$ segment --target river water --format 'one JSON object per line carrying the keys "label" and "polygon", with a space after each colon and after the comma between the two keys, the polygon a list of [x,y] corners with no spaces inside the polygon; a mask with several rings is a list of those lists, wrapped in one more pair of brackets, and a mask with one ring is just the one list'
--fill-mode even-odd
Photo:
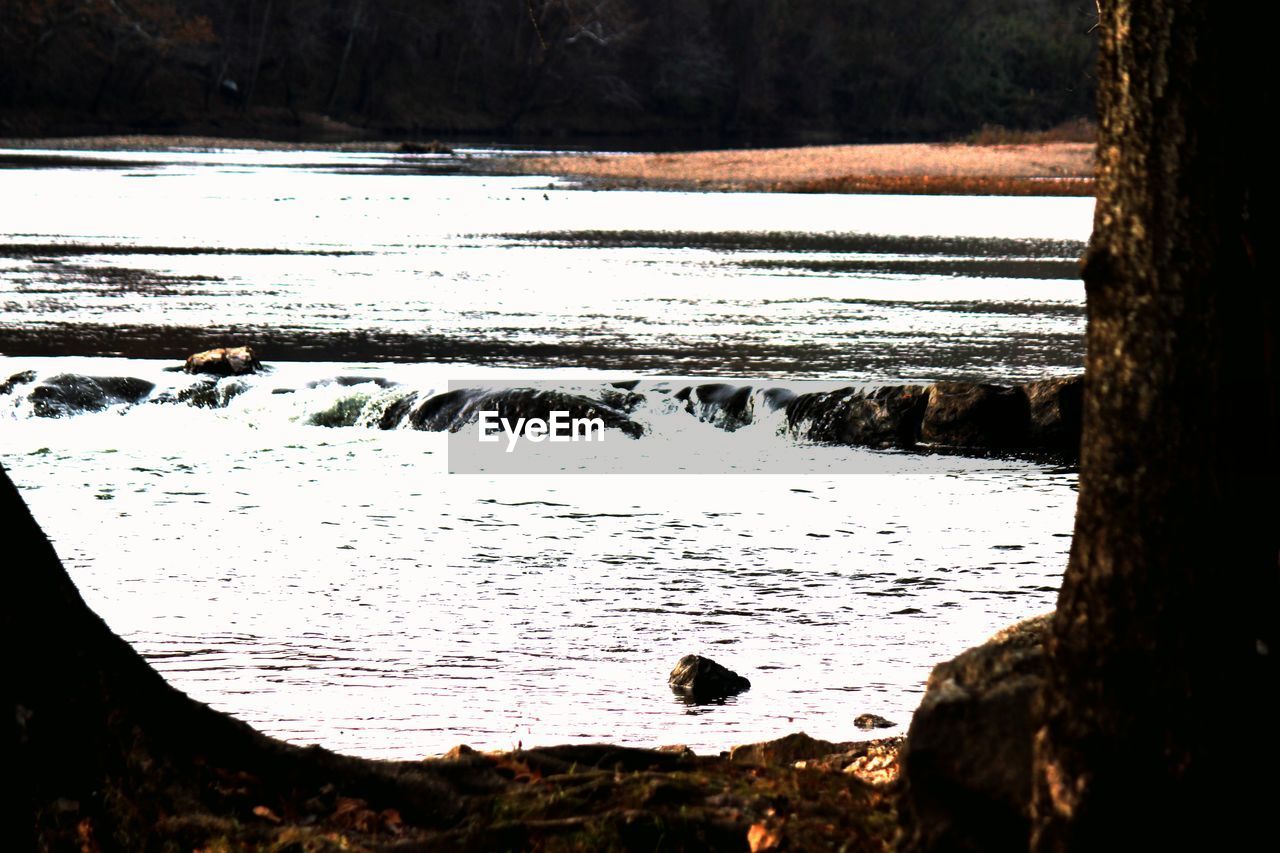
{"label": "river water", "polygon": [[[798,730],[840,741],[858,736],[853,717],[876,712],[906,727],[930,667],[1012,621],[1052,608],[1073,521],[1075,473],[1046,462],[808,446],[771,434],[772,476],[752,475],[750,462],[727,476],[468,476],[449,474],[444,434],[369,427],[381,396],[408,387],[426,395],[463,380],[598,382],[692,377],[858,385],[962,378],[1017,382],[1081,369],[1085,297],[1074,268],[1093,215],[1091,199],[848,196],[585,191],[545,178],[480,175],[456,158],[321,152],[0,152],[0,377],[33,372],[0,396],[0,454],[92,607],[178,687],[279,737],[374,757],[417,757],[466,743],[479,748],[577,741],[685,743],[702,752]],[[248,381],[219,409],[174,401],[194,380],[170,371],[188,351],[222,343],[254,343],[274,370]],[[42,418],[28,392],[56,376],[133,377],[152,385],[136,402]],[[708,655],[752,679],[753,689],[718,705],[687,706],[665,688],[666,674],[683,653]],[[730,459],[759,452],[759,437],[690,419],[688,432]],[[879,473],[844,476],[852,459]]]}

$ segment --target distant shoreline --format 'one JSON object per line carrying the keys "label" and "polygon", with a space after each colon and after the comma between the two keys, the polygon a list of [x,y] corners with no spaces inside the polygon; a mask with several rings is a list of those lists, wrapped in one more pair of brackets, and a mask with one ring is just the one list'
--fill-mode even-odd
{"label": "distant shoreline", "polygon": [[708,191],[761,191],[768,192],[1092,196],[1094,189],[1094,146],[1088,143],[1053,142],[1009,145],[977,145],[945,143],[816,146],[812,147],[653,154],[575,154],[507,159],[502,165],[522,174],[544,174],[577,180],[590,188],[668,189]]}
{"label": "distant shoreline", "polygon": [[[735,149],[664,153],[564,153],[536,156],[518,155],[456,161],[461,169],[478,173],[547,176],[566,179],[588,189],[647,189],[652,190],[963,195],[1090,196],[1094,193],[1094,145],[1080,142],[1037,142],[1018,144],[982,145],[959,143],[920,143],[810,146],[763,149]],[[144,151],[186,149],[226,149],[272,151],[318,151],[364,153],[413,153],[398,141],[288,142],[255,139],[196,136],[119,135],[31,139],[0,139],[0,148],[27,150],[95,150]]]}

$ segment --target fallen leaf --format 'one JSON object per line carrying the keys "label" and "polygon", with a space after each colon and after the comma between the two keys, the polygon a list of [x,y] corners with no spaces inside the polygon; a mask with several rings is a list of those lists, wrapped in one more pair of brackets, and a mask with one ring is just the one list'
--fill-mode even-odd
{"label": "fallen leaf", "polygon": [[378,815],[367,807],[367,802],[361,799],[355,798],[338,797],[337,805],[329,820],[343,828],[363,832],[370,832],[375,830],[377,823]]}
{"label": "fallen leaf", "polygon": [[101,849],[96,841],[94,837],[92,820],[86,817],[79,821],[77,828],[77,834],[80,845],[81,853],[97,853]]}
{"label": "fallen leaf", "polygon": [[748,831],[747,838],[748,844],[752,853],[776,849],[781,844],[781,834],[761,823],[757,823],[752,825]]}
{"label": "fallen leaf", "polygon": [[253,814],[274,823],[281,823],[283,820],[268,807],[263,805],[260,805],[253,808]]}

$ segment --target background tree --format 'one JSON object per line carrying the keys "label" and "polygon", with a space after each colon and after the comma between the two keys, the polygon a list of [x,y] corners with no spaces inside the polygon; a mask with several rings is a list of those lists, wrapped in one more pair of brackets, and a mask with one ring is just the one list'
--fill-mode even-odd
{"label": "background tree", "polygon": [[319,115],[385,133],[468,133],[633,134],[761,140],[777,138],[871,140],[956,136],[990,124],[1041,130],[1092,111],[1092,0],[906,0],[893,4],[852,0],[341,0],[8,0],[0,6],[0,126],[58,129],[185,129],[283,133],[313,125]]}
{"label": "background tree", "polygon": [[1196,0],[1103,0],[1101,11],[1099,195],[1093,236],[1084,267],[1089,319],[1084,426],[1076,532],[1049,645],[1050,674],[1035,755],[1035,847],[1040,850],[1163,849],[1230,849],[1266,824],[1276,801],[1277,728],[1274,716],[1280,649],[1280,515],[1276,498],[1280,412],[1278,404],[1276,209],[1265,128],[1274,99],[1266,85],[1267,46],[1257,24],[1236,5]]}

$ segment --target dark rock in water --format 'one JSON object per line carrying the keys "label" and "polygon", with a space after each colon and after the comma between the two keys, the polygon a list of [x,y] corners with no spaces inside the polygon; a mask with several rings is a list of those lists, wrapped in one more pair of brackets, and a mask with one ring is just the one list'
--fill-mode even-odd
{"label": "dark rock in water", "polygon": [[763,399],[770,411],[775,411],[788,405],[797,395],[789,389],[783,388],[771,388],[765,390],[762,395]]}
{"label": "dark rock in water", "polygon": [[911,447],[917,442],[928,398],[928,390],[919,385],[883,386],[870,392],[850,388],[829,392],[802,394],[788,403],[786,409],[788,425],[799,437],[812,441],[854,446],[887,447]]}
{"label": "dark rock in water", "polygon": [[1029,429],[1029,443],[1032,447],[1064,451],[1074,455],[1079,453],[1082,423],[1084,376],[1078,376],[1054,378],[1028,383],[1020,387],[1028,399],[1030,420]]}
{"label": "dark rock in water", "polygon": [[1044,680],[1044,644],[1050,628],[1052,613],[1027,620],[1002,631],[985,643],[933,668],[926,691],[910,727],[902,760],[905,785],[901,811],[909,850],[1026,850],[1030,833],[1031,771],[1033,736],[1032,703]]}
{"label": "dark rock in water", "polygon": [[241,381],[228,381],[208,380],[199,382],[177,392],[175,400],[193,407],[215,409],[225,408],[232,400],[250,387]]}
{"label": "dark rock in water", "polygon": [[898,725],[881,716],[869,713],[858,716],[854,721],[854,725],[858,728],[868,730],[878,728],[889,728]]}
{"label": "dark rock in water", "polygon": [[751,685],[748,679],[707,658],[696,655],[687,655],[680,660],[669,676],[669,684],[674,691],[696,703],[710,702],[731,696],[749,689]]}
{"label": "dark rock in water", "polygon": [[782,388],[767,389],[757,393],[753,386],[736,386],[723,383],[709,383],[701,385],[683,388],[673,398],[685,402],[685,410],[702,420],[731,432],[754,421],[756,416],[757,395],[769,411],[774,411],[786,405],[795,395],[790,390]]}
{"label": "dark rock in water", "polygon": [[633,391],[638,387],[640,380],[637,379],[610,383],[611,387],[617,389],[627,391]]}
{"label": "dark rock in water", "polygon": [[683,389],[674,396],[685,403],[685,409],[703,421],[712,423],[728,431],[732,431],[751,422],[753,418],[752,388],[748,386],[735,386],[723,383],[710,383]]}
{"label": "dark rock in water", "polygon": [[600,394],[600,401],[611,408],[628,415],[632,414],[647,400],[644,394],[625,389],[619,389],[615,386],[604,390]]}
{"label": "dark rock in water", "polygon": [[35,380],[36,374],[34,370],[27,370],[12,375],[4,382],[0,384],[0,395],[6,395],[11,393],[17,386],[31,383]]}
{"label": "dark rock in water", "polygon": [[565,411],[571,419],[600,419],[607,428],[616,429],[635,439],[643,435],[643,426],[603,403],[583,396],[554,391],[522,388],[496,390],[458,389],[430,397],[409,414],[409,422],[414,429],[429,431],[456,431],[477,420],[481,411],[497,411],[497,417],[514,424],[520,419],[538,418],[549,420],[553,411]]}
{"label": "dark rock in water", "polygon": [[152,391],[154,384],[134,377],[90,377],[71,374],[62,374],[40,382],[30,391],[28,398],[32,405],[33,414],[38,417],[61,417],[86,412],[100,411],[114,405],[136,403]]}
{"label": "dark rock in water", "polygon": [[998,385],[963,382],[940,382],[930,387],[920,431],[922,441],[933,444],[975,448],[1018,448],[1026,445],[1030,426],[1030,411],[1027,396],[1019,389]]}
{"label": "dark rock in water", "polygon": [[397,429],[409,414],[418,399],[418,394],[414,392],[399,398],[386,407],[378,419],[377,428],[384,430]]}
{"label": "dark rock in water", "polygon": [[245,346],[229,348],[218,348],[194,354],[186,359],[184,370],[188,373],[221,376],[243,375],[257,372],[262,366],[251,347]]}

